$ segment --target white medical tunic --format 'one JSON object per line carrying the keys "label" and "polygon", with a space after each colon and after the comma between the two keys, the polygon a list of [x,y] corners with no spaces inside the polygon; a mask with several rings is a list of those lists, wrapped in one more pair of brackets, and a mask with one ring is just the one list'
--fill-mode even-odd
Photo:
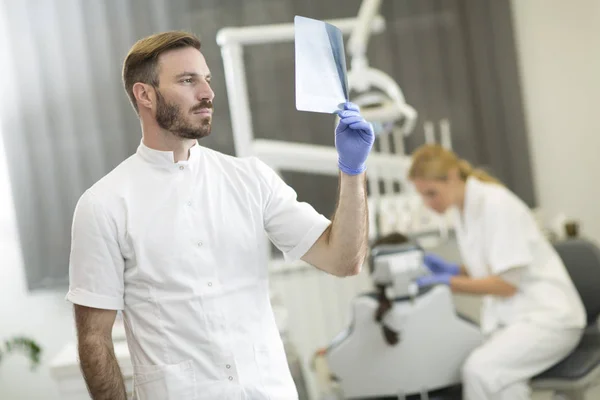
{"label": "white medical tunic", "polygon": [[514,296],[507,298],[489,295],[484,297],[481,318],[482,331],[488,334],[503,326],[519,321],[529,321],[539,325],[551,328],[581,328],[585,326],[586,318],[585,309],[576,289],[570,278],[562,261],[555,250],[543,235],[527,205],[504,186],[480,181],[473,177],[467,179],[463,213],[457,212],[455,226],[461,255],[469,275],[474,278],[482,278],[497,275],[502,276],[516,285],[518,290]]}
{"label": "white medical tunic", "polygon": [[74,215],[70,264],[70,284],[67,299],[76,304],[102,309],[123,310],[127,339],[134,370],[135,397],[140,400],[235,399],[296,399],[297,395],[269,300],[266,235],[283,253],[287,260],[295,260],[304,255],[329,225],[330,221],[307,204],[297,201],[295,192],[268,167],[256,158],[236,158],[196,145],[191,148],[189,160],[174,163],[173,154],[148,148],[142,142],[136,152],[84,193],[77,204]]}

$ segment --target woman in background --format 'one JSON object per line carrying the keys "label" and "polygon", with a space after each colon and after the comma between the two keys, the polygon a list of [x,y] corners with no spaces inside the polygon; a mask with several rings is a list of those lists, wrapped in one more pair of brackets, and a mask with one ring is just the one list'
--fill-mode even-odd
{"label": "woman in background", "polygon": [[484,296],[480,325],[485,338],[485,342],[470,355],[463,367],[463,395],[465,400],[530,400],[529,379],[560,361],[577,346],[586,322],[585,309],[560,257],[540,231],[532,214],[527,205],[499,182],[484,172],[476,169],[452,152],[438,145],[425,145],[414,153],[409,176],[428,207],[441,214],[452,208],[457,208],[455,228],[458,243],[464,266],[448,262],[432,254],[425,255],[425,264],[433,274],[418,280],[420,286],[440,284],[449,285],[453,292]]}

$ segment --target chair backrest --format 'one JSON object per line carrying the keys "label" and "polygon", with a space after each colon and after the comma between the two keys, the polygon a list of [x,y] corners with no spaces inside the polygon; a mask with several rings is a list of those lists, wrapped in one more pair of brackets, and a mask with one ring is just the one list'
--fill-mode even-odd
{"label": "chair backrest", "polygon": [[600,314],[600,250],[596,244],[584,239],[577,238],[563,241],[554,244],[554,246],[565,265],[567,270],[570,275],[573,282],[580,295],[586,309],[588,324],[595,322]]}

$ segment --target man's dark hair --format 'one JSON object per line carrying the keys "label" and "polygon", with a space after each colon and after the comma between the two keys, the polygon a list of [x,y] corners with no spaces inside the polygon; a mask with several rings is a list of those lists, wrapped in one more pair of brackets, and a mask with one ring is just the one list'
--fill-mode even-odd
{"label": "man's dark hair", "polygon": [[136,82],[140,82],[152,85],[156,87],[159,87],[158,72],[158,59],[161,54],[167,51],[181,48],[190,47],[200,50],[201,46],[201,42],[199,38],[191,33],[180,31],[170,31],[155,34],[139,40],[132,46],[125,59],[123,65],[122,77],[125,90],[135,111],[139,112],[136,100],[133,91],[133,86]]}

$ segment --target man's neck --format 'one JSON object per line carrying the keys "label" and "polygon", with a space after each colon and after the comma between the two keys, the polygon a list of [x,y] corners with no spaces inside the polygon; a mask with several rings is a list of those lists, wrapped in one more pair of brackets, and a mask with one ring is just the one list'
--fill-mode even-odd
{"label": "man's neck", "polygon": [[170,132],[163,129],[157,126],[149,126],[143,123],[142,124],[143,144],[152,149],[162,151],[172,151],[175,163],[189,159],[189,149],[198,143],[195,139],[184,139],[176,136]]}

